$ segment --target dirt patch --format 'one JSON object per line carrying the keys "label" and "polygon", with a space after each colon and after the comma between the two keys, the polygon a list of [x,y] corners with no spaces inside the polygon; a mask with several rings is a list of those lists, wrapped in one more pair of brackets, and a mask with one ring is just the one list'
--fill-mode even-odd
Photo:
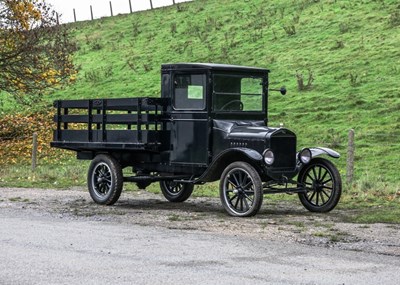
{"label": "dirt patch", "polygon": [[177,229],[223,233],[227,235],[233,235],[248,236],[277,241],[306,244],[316,246],[377,253],[387,255],[400,256],[400,224],[359,224],[347,223],[345,217],[354,213],[349,210],[335,210],[327,214],[315,214],[308,212],[298,203],[285,201],[275,202],[266,200],[261,210],[254,218],[236,218],[228,216],[223,209],[218,198],[191,198],[183,203],[171,203],[165,200],[162,196],[144,191],[131,192],[125,191],[117,203],[113,206],[102,206],[94,203],[85,189],[57,190],[8,188],[0,188],[0,210],[5,208],[11,211],[27,211],[27,214],[56,216],[62,219],[83,219],[95,221],[102,221]]}

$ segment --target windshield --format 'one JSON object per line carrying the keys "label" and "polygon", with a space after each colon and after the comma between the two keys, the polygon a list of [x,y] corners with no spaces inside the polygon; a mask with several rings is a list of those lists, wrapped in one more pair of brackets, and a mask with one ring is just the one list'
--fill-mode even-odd
{"label": "windshield", "polygon": [[240,75],[225,75],[214,75],[213,80],[213,110],[216,111],[230,112],[245,111],[259,112],[263,111],[263,77]]}

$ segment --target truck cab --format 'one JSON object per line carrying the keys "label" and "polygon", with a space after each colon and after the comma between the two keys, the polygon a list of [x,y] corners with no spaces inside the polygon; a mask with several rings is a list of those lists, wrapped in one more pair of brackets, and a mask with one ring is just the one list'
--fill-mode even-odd
{"label": "truck cab", "polygon": [[[55,101],[57,129],[51,146],[77,151],[79,159],[92,159],[88,175],[89,192],[96,203],[110,205],[117,201],[121,192],[123,182],[135,182],[141,189],[154,182],[159,182],[163,194],[170,202],[182,202],[189,198],[195,185],[219,180],[220,199],[225,209],[231,216],[254,216],[260,209],[264,194],[285,193],[298,193],[301,202],[309,211],[326,212],[332,210],[338,202],[341,194],[341,180],[338,170],[328,159],[318,157],[322,155],[338,158],[339,154],[331,149],[316,147],[297,150],[295,133],[285,128],[275,128],[268,126],[269,69],[263,68],[204,63],[177,63],[161,65],[161,98],[140,98],[63,101]],[[71,131],[67,123],[86,123],[89,129]],[[132,176],[122,176],[122,168],[132,167]],[[83,111],[83,115],[70,115],[70,109]],[[115,130],[114,125],[126,125],[126,129]],[[282,94],[286,93],[286,89],[280,89]]]}
{"label": "truck cab", "polygon": [[[268,128],[268,69],[217,64],[183,64],[166,64],[162,66],[162,97],[170,99],[171,103],[167,111],[170,116],[171,145],[170,162],[176,167],[182,166],[183,171],[197,172],[202,173],[214,162],[220,165],[217,174],[209,174],[207,179],[215,179],[226,165],[223,161],[230,161],[232,156],[240,156],[245,159],[260,158],[265,150],[273,146],[275,153],[280,159],[268,171],[277,178],[282,175],[293,177],[296,173],[296,136],[287,129]],[[277,169],[278,175],[273,174]]]}

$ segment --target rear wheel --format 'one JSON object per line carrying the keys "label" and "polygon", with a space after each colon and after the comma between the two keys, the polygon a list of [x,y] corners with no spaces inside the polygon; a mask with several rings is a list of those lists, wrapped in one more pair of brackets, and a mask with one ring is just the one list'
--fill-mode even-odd
{"label": "rear wheel", "polygon": [[194,187],[194,185],[189,183],[181,183],[165,180],[167,181],[161,181],[160,183],[160,187],[163,194],[166,199],[171,202],[183,202],[187,200],[191,195],[193,191]]}
{"label": "rear wheel", "polygon": [[122,170],[120,165],[113,157],[109,155],[105,155],[101,154],[96,156],[92,161],[89,168],[88,175],[88,184],[89,192],[92,198],[95,202],[99,204],[110,205],[114,204],[119,198],[122,190],[123,185],[123,181]]}
{"label": "rear wheel", "polygon": [[223,205],[228,214],[232,216],[242,217],[253,216],[258,212],[262,204],[263,194],[262,181],[257,171],[249,164],[245,162],[234,162],[227,167],[222,174],[220,182],[220,198]]}
{"label": "rear wheel", "polygon": [[308,192],[303,193],[299,193],[299,198],[304,207],[311,212],[328,212],[335,208],[340,199],[342,190],[342,184],[339,172],[335,166],[328,160],[321,158],[317,158],[312,160],[309,164],[303,167],[298,176],[298,180],[299,186],[305,186]]}

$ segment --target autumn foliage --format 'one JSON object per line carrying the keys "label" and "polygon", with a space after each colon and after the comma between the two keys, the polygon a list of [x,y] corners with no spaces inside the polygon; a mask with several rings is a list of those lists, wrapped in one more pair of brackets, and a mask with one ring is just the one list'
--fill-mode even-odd
{"label": "autumn foliage", "polygon": [[28,115],[22,114],[12,114],[0,117],[0,165],[13,164],[30,163],[32,150],[32,138],[35,131],[38,135],[38,151],[39,163],[51,163],[67,157],[73,157],[73,153],[51,148],[50,147],[50,142],[52,139],[54,125],[53,121],[54,113],[37,113]]}
{"label": "autumn foliage", "polygon": [[66,25],[58,25],[55,11],[47,4],[42,0],[0,0],[0,91],[5,91],[12,95],[22,103],[26,103],[30,104],[33,100],[25,100],[26,95],[35,96],[40,96],[47,88],[56,87],[75,80],[76,73],[71,56],[76,49],[75,44],[70,41],[68,31]]}

